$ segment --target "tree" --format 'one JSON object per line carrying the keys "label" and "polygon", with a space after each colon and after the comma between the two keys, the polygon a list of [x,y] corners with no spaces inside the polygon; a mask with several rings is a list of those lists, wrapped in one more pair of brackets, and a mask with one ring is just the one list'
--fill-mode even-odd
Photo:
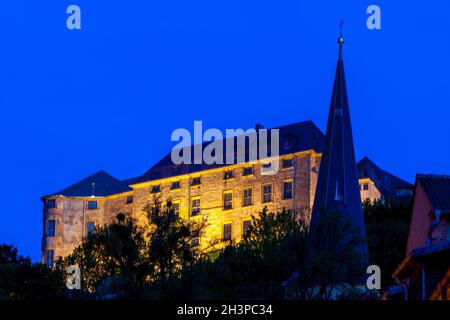
{"label": "tree", "polygon": [[387,288],[392,282],[391,274],[393,273],[406,254],[406,245],[407,241],[409,224],[411,215],[412,205],[410,201],[379,200],[374,202],[366,201],[363,203],[365,217],[367,238],[368,238],[369,256],[370,264],[374,264],[379,266],[381,270],[381,280],[382,288]]}
{"label": "tree", "polygon": [[140,296],[143,287],[151,266],[146,258],[146,254],[148,247],[143,233],[136,225],[132,219],[125,220],[119,219],[118,223],[103,226],[95,230],[95,232],[87,237],[80,246],[76,247],[72,254],[63,259],[58,260],[56,269],[64,275],[69,265],[77,265],[80,269],[83,289],[92,293],[100,283],[107,281],[111,281],[116,284],[120,284],[120,288],[116,288],[123,298],[134,297]]}
{"label": "tree", "polygon": [[177,278],[182,270],[195,262],[200,255],[200,251],[193,241],[201,236],[206,225],[205,219],[200,222],[186,221],[181,218],[170,200],[163,204],[158,198],[154,198],[151,202],[147,203],[144,208],[149,224],[150,229],[148,233],[149,241],[148,260],[153,267],[151,277],[154,282],[152,286],[153,294],[160,295],[164,297],[168,294],[167,281],[171,278]]}

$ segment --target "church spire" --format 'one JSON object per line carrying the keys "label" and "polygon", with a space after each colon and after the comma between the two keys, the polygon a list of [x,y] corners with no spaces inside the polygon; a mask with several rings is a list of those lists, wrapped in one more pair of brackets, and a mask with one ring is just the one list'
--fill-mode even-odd
{"label": "church spire", "polygon": [[[325,222],[330,211],[338,212],[342,216],[346,216],[351,223],[355,226],[360,239],[365,239],[365,227],[356,166],[352,132],[342,54],[344,39],[342,35],[342,21],[340,27],[341,31],[338,39],[339,51],[331,102],[328,118],[325,141],[325,146],[321,161],[311,220],[310,235],[313,240],[317,233],[317,226]],[[367,263],[367,247],[365,243],[355,248],[362,262]]]}

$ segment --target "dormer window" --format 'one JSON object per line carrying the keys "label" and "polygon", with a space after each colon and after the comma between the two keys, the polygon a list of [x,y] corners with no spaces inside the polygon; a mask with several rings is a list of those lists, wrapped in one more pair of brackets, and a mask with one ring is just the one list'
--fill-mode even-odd
{"label": "dormer window", "polygon": [[233,179],[234,177],[234,172],[233,170],[229,170],[225,172],[224,175],[224,180]]}
{"label": "dormer window", "polygon": [[282,162],[282,168],[292,168],[293,166],[293,160],[292,158],[290,159],[283,159]]}
{"label": "dormer window", "polygon": [[196,177],[192,178],[191,182],[191,186],[193,186],[200,185],[201,183],[201,177]]}
{"label": "dormer window", "polygon": [[151,191],[151,193],[157,193],[161,192],[161,190],[160,185],[153,185]]}
{"label": "dormer window", "polygon": [[172,181],[171,190],[181,189],[180,188],[180,181],[174,181],[173,183]]}
{"label": "dormer window", "polygon": [[253,166],[249,167],[245,167],[243,170],[243,176],[245,176],[252,175],[253,173]]}

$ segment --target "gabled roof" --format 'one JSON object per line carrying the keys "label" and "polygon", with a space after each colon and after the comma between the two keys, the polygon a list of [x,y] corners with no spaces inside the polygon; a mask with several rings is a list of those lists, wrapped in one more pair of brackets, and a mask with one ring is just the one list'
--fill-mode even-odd
{"label": "gabled roof", "polygon": [[384,198],[396,198],[397,196],[395,191],[399,189],[412,189],[412,185],[409,183],[395,176],[390,173],[385,171],[380,168],[372,161],[367,157],[365,157],[357,163],[357,167],[358,173],[359,178],[370,178],[375,184],[377,188],[381,193]]}
{"label": "gabled roof", "polygon": [[115,178],[104,171],[100,170],[84,179],[60,191],[47,196],[51,196],[80,197],[91,197],[89,196],[101,197],[124,192],[132,190],[129,186],[136,178],[121,181]]}
{"label": "gabled roof", "polygon": [[416,179],[422,186],[427,196],[431,203],[434,210],[440,210],[447,213],[450,212],[450,176],[446,175],[426,174],[417,174]]}
{"label": "gabled roof", "polygon": [[[322,153],[324,142],[324,135],[315,125],[312,121],[306,121],[278,127],[272,129],[279,129],[279,155],[291,154],[302,151],[313,150],[318,153]],[[171,153],[168,153],[165,157],[145,173],[135,182],[136,184],[190,173],[227,166],[229,164],[214,164],[210,165],[204,164],[188,164],[174,165],[171,159]],[[246,161],[248,161],[249,150],[247,142],[245,147]],[[211,142],[202,143],[202,150],[204,150]],[[226,160],[226,144],[224,141],[224,157]],[[191,146],[191,155],[194,156],[194,146]],[[235,141],[234,145],[237,146],[237,138],[234,137]],[[270,137],[270,129],[268,129],[268,137]]]}

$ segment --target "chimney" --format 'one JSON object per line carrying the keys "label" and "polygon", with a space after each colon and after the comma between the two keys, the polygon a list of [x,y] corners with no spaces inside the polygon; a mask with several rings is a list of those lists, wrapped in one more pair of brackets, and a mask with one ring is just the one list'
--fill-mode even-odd
{"label": "chimney", "polygon": [[255,127],[257,133],[258,132],[260,131],[260,129],[264,129],[264,126],[261,124],[257,123]]}

